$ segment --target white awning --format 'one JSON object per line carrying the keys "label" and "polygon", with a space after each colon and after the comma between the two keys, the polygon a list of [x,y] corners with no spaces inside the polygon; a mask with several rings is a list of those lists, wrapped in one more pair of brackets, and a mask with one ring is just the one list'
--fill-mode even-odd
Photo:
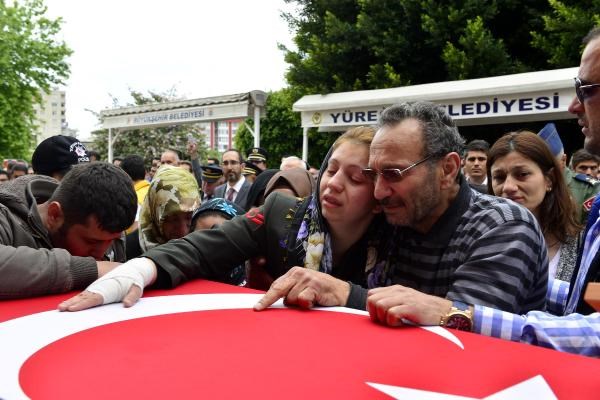
{"label": "white awning", "polygon": [[[103,129],[108,129],[108,160],[112,163],[113,155],[113,145],[120,132],[135,129],[186,124],[252,117],[254,118],[254,130],[250,129],[254,137],[254,147],[260,147],[260,117],[264,112],[264,108],[268,94],[262,91],[256,90],[251,92],[236,94],[187,100],[158,103],[104,110],[100,114]],[[112,132],[113,128],[117,131],[114,139]]]}
{"label": "white awning", "polygon": [[101,111],[102,128],[118,128],[122,130],[173,125],[188,123],[215,121],[253,116],[254,106],[261,108],[264,106],[267,96],[266,92],[258,91],[246,93],[171,102],[126,107]]}
{"label": "white awning", "polygon": [[568,107],[574,96],[574,84],[573,79],[577,74],[578,68],[568,68],[466,80],[434,83],[386,89],[371,90],[304,96],[294,104],[293,110],[301,112],[302,126],[306,128],[315,127],[322,131],[335,131],[344,130],[352,126],[375,124],[379,114],[383,109],[393,104],[409,101],[430,101],[444,106],[459,126],[567,119],[575,117],[568,112]]}

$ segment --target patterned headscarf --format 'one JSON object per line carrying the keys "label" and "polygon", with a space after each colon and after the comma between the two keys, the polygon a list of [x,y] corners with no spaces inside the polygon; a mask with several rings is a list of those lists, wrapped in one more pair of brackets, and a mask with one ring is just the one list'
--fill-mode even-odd
{"label": "patterned headscarf", "polygon": [[[329,160],[333,152],[332,147],[327,154],[321,166],[319,176],[313,194],[308,200],[308,206],[303,210],[302,220],[294,244],[287,247],[291,253],[298,255],[304,254],[304,267],[326,273],[331,275],[333,269],[331,238],[327,224],[322,215],[320,203],[320,184],[321,178],[327,169]],[[384,255],[379,251],[381,246],[382,228],[384,221],[383,215],[374,218],[367,233],[367,255],[364,268],[366,277],[370,275],[376,263],[382,261],[377,258]],[[302,257],[294,257],[300,259]]]}
{"label": "patterned headscarf", "polygon": [[333,266],[331,243],[331,237],[326,222],[323,218],[319,199],[320,197],[320,189],[319,189],[321,178],[328,167],[328,163],[334,148],[330,148],[321,166],[319,176],[312,195],[304,212],[295,242],[290,251],[299,254],[304,251],[304,267],[310,269],[316,270],[324,273],[331,274]]}
{"label": "patterned headscarf", "polygon": [[152,181],[147,195],[142,206],[140,221],[140,246],[144,252],[167,241],[164,237],[162,225],[166,217],[179,212],[193,212],[200,204],[199,188],[193,175],[181,168],[164,165],[158,169]]}

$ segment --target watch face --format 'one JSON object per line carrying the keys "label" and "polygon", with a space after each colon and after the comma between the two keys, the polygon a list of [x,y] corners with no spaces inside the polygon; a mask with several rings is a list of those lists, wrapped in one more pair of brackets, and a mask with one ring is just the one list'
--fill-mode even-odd
{"label": "watch face", "polygon": [[471,331],[472,326],[472,322],[467,316],[460,314],[455,314],[448,317],[445,327],[448,328],[466,331]]}

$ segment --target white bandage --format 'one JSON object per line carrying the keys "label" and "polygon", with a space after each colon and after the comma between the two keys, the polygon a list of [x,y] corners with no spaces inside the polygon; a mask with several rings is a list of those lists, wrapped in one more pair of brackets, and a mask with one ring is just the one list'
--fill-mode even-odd
{"label": "white bandage", "polygon": [[122,301],[134,284],[142,289],[154,281],[156,274],[156,266],[152,260],[145,258],[135,258],[117,267],[91,284],[86,290],[95,293],[100,294],[103,298],[103,304],[107,304]]}

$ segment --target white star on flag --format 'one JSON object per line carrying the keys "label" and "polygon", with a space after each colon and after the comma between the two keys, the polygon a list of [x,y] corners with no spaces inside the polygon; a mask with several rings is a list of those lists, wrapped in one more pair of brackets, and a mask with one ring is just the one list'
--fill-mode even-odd
{"label": "white star on flag", "polygon": [[[487,400],[532,399],[541,400],[556,400],[557,398],[546,381],[541,375],[537,376],[502,390],[482,399]],[[367,382],[368,385],[390,396],[395,399],[410,400],[472,400],[476,398],[448,394],[429,391]]]}

